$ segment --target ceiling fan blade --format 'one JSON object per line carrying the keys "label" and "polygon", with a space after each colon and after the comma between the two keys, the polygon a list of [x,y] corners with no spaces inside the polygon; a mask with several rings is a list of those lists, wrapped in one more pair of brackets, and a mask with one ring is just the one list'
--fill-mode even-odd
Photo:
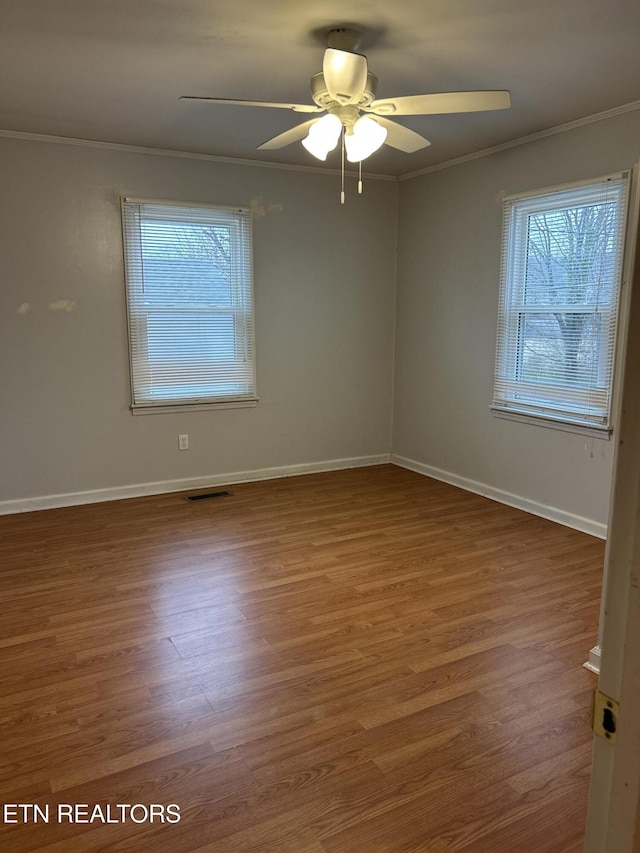
{"label": "ceiling fan blade", "polygon": [[279,149],[298,141],[306,137],[311,127],[319,119],[312,119],[296,126],[270,139],[258,146],[258,149],[267,150]]}
{"label": "ceiling fan blade", "polygon": [[505,109],[511,106],[510,92],[506,90],[478,91],[439,93],[375,100],[365,110],[379,115],[422,115],[437,114]]}
{"label": "ceiling fan blade", "polygon": [[289,109],[297,112],[306,113],[318,113],[324,111],[324,108],[316,105],[305,105],[285,103],[246,100],[193,96],[180,96],[178,100],[187,100],[209,102],[220,104],[227,104],[245,106],[266,107],[270,108]]}
{"label": "ceiling fan blade", "polygon": [[327,48],[324,55],[323,66],[323,74],[326,87],[331,98],[342,106],[353,103],[358,104],[364,92],[367,81],[367,61],[365,56],[347,51],[331,48]]}
{"label": "ceiling fan blade", "polygon": [[395,122],[377,115],[374,120],[387,130],[387,135],[385,140],[385,144],[402,151],[406,153],[412,153],[430,145],[431,143],[421,135]]}

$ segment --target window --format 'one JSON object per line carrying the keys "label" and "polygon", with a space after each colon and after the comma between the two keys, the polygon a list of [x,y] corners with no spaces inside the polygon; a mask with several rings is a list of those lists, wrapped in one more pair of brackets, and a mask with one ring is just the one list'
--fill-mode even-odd
{"label": "window", "polygon": [[505,198],[504,207],[502,259],[493,412],[512,416],[531,416],[574,427],[610,432],[611,392],[629,177],[625,173],[570,187]]}
{"label": "window", "polygon": [[251,251],[251,221],[249,211],[132,199],[122,201],[132,387],[132,410],[134,414],[175,410],[176,406],[206,406],[211,404],[246,405],[256,401],[252,296]]}

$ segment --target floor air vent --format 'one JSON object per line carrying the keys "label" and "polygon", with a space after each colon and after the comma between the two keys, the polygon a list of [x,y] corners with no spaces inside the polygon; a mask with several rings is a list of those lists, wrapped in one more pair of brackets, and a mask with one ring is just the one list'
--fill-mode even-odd
{"label": "floor air vent", "polygon": [[186,500],[191,501],[197,501],[216,498],[227,497],[232,496],[232,493],[228,491],[218,491],[188,496],[187,495]]}

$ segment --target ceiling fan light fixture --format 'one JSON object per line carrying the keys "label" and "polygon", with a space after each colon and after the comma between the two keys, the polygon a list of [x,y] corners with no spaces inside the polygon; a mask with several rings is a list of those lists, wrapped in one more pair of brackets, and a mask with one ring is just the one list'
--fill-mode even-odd
{"label": "ceiling fan light fixture", "polygon": [[387,136],[387,130],[370,117],[362,116],[355,123],[352,128],[348,130],[345,139],[347,158],[348,162],[360,162],[370,156],[383,145]]}
{"label": "ceiling fan light fixture", "polygon": [[342,129],[342,123],[338,117],[332,114],[327,114],[312,125],[306,138],[301,141],[306,150],[318,159],[325,161],[329,152],[336,148]]}

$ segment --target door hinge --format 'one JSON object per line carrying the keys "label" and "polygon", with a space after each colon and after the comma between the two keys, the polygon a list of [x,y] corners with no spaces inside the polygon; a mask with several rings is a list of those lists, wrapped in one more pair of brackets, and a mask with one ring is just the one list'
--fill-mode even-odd
{"label": "door hinge", "polygon": [[615,700],[596,690],[594,693],[592,723],[594,733],[610,742],[615,742],[619,707],[619,703]]}

